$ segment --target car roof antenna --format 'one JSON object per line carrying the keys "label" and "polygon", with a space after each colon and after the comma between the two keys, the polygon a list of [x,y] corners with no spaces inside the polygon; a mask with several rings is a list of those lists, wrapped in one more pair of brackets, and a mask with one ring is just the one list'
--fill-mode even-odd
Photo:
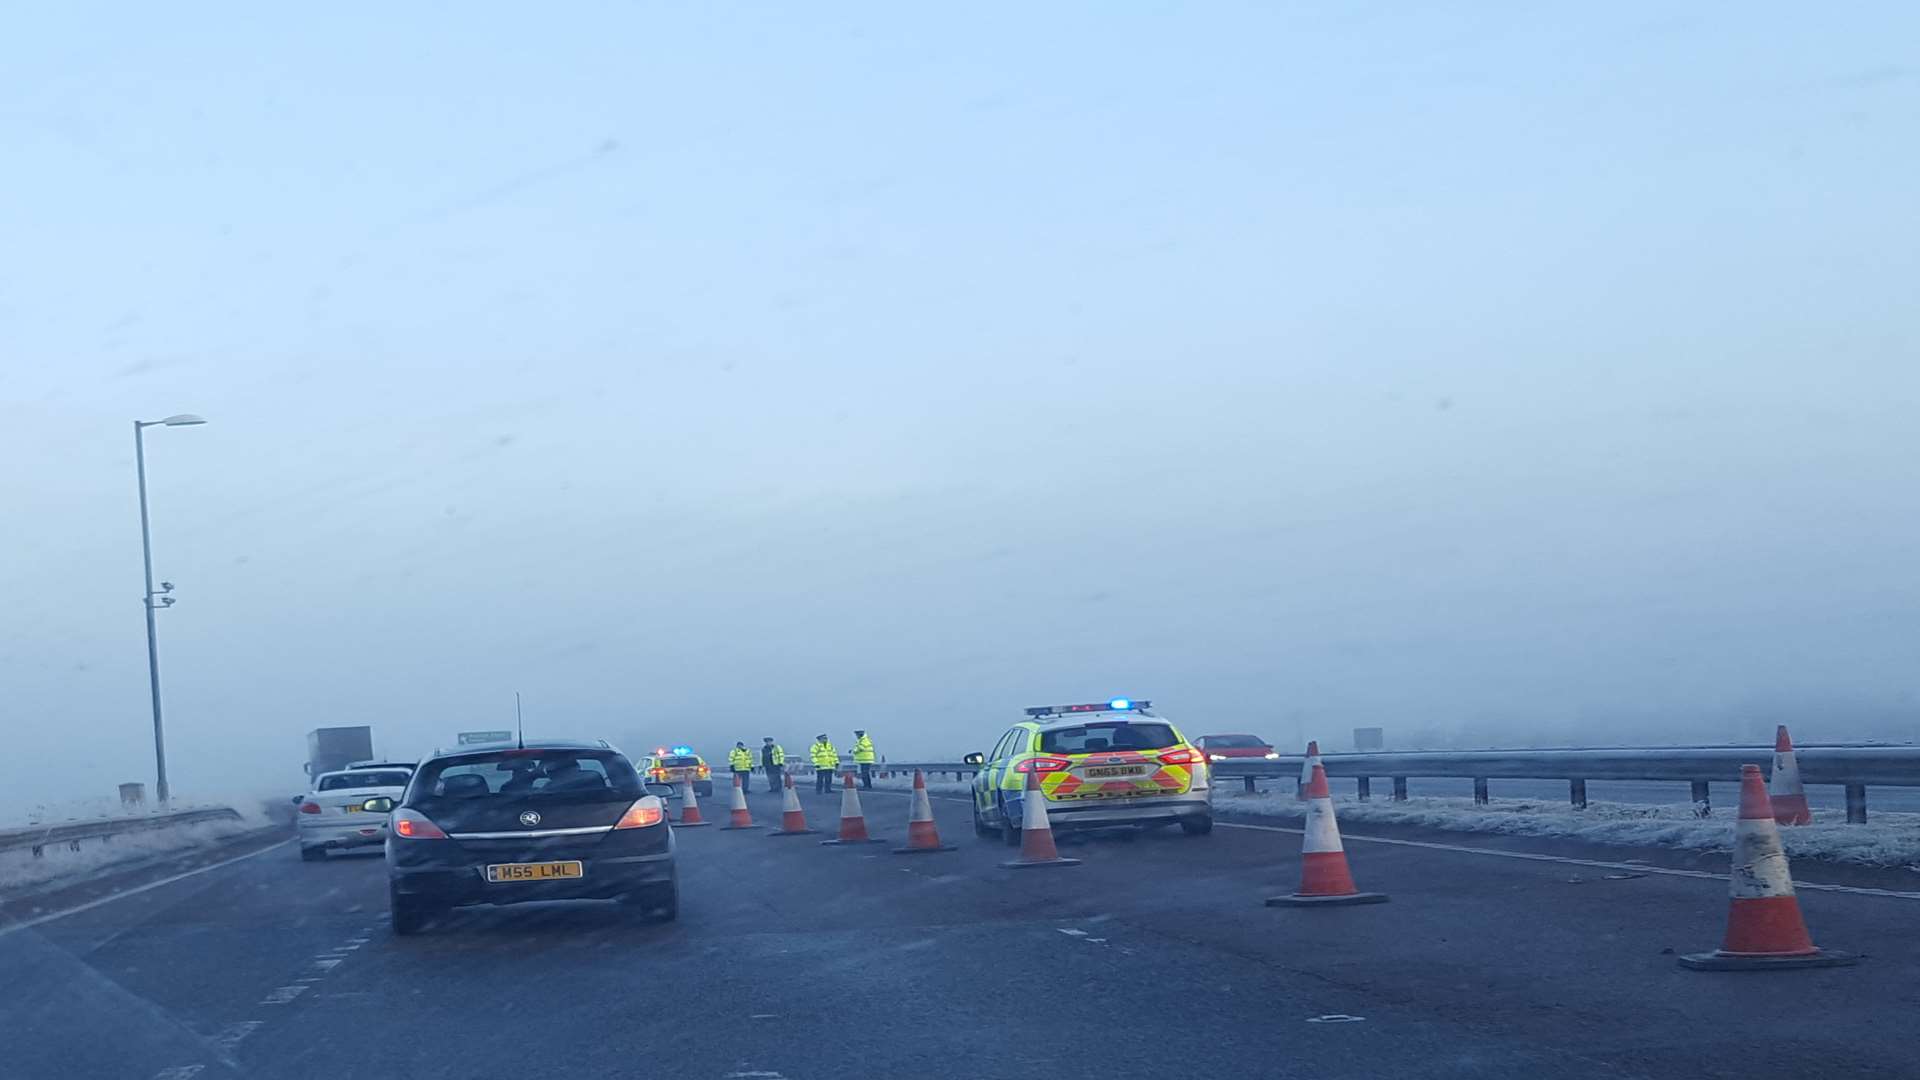
{"label": "car roof antenna", "polygon": [[516,713],[516,733],[517,745],[519,749],[524,749],[524,730],[521,705],[521,692],[515,691]]}

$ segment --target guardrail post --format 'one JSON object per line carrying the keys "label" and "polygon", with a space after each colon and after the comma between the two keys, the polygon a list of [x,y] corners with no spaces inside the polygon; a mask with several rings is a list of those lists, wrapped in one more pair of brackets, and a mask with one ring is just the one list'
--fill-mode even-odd
{"label": "guardrail post", "polygon": [[1392,777],[1392,801],[1407,801],[1407,778],[1403,776]]}
{"label": "guardrail post", "polygon": [[1866,798],[1866,789],[1864,784],[1849,784],[1844,787],[1847,822],[1851,824],[1863,824],[1867,821]]}
{"label": "guardrail post", "polygon": [[1570,803],[1574,808],[1583,810],[1587,808],[1588,802],[1586,783],[1585,779],[1573,779],[1569,781]]}
{"label": "guardrail post", "polygon": [[1247,794],[1257,794],[1256,779],[1251,776],[1243,777],[1244,792]]}
{"label": "guardrail post", "polygon": [[1488,779],[1483,777],[1475,777],[1473,781],[1474,803],[1479,804],[1486,804],[1489,800]]}
{"label": "guardrail post", "polygon": [[1357,801],[1369,801],[1371,793],[1370,781],[1370,777],[1361,776],[1356,781]]}
{"label": "guardrail post", "polygon": [[1710,795],[1709,782],[1702,780],[1690,781],[1691,799],[1695,808],[1695,813],[1697,817],[1705,818],[1711,815]]}

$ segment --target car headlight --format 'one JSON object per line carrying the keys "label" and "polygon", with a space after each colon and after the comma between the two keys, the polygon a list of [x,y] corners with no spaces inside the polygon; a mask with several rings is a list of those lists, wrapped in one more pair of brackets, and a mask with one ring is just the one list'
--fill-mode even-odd
{"label": "car headlight", "polygon": [[1265,754],[1265,758],[1271,760],[1275,760],[1279,759],[1281,755],[1276,751],[1270,751]]}
{"label": "car headlight", "polygon": [[1207,757],[1209,761],[1220,761],[1225,759],[1223,755],[1215,754],[1211,754]]}

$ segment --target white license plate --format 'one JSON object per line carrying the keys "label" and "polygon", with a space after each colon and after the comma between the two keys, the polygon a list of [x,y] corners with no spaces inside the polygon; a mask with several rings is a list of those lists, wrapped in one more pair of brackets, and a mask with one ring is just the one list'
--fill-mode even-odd
{"label": "white license plate", "polygon": [[575,878],[583,878],[583,864],[579,861],[557,861],[555,862],[502,864],[490,864],[486,866],[486,880],[491,883],[523,882]]}
{"label": "white license plate", "polygon": [[1089,767],[1083,770],[1085,776],[1092,778],[1109,778],[1143,776],[1146,772],[1146,767],[1137,765],[1115,766]]}

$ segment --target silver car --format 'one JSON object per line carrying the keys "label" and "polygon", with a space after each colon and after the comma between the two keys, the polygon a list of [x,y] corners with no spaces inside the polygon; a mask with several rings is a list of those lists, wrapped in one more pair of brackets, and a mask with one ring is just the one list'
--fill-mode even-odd
{"label": "silver car", "polygon": [[316,777],[313,790],[301,801],[296,818],[302,860],[313,861],[324,859],[328,850],[382,846],[387,836],[387,814],[366,811],[364,803],[379,796],[399,800],[412,776],[409,766],[387,765],[326,772]]}

